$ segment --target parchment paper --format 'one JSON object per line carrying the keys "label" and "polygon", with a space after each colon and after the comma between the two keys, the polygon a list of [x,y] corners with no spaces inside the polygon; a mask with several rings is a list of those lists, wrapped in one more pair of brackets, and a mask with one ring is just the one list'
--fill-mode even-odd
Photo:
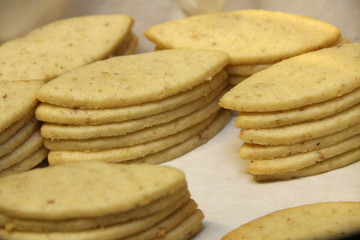
{"label": "parchment paper", "polygon": [[[240,159],[237,155],[242,142],[238,139],[239,129],[234,129],[234,118],[230,123],[218,134],[206,144],[166,164],[180,169],[185,172],[191,194],[205,214],[204,224],[206,228],[194,239],[199,240],[214,240],[219,239],[232,230],[249,221],[274,211],[282,209],[311,203],[331,201],[360,201],[360,162],[320,175],[293,180],[268,183],[256,183],[246,171],[247,161]],[[140,38],[138,53],[152,51],[154,45],[143,36],[143,32],[149,27],[155,24],[184,17],[184,13],[178,6],[175,1],[165,0],[96,0],[90,1],[84,0],[70,1],[66,3],[66,9],[61,8],[63,18],[78,15],[118,13],[131,15],[135,20],[134,31]],[[330,23],[340,28],[344,36],[354,42],[360,40],[360,0],[346,0],[342,1],[330,0],[298,0],[294,1],[280,0],[228,0],[222,11],[240,9],[259,8],[312,16]]]}

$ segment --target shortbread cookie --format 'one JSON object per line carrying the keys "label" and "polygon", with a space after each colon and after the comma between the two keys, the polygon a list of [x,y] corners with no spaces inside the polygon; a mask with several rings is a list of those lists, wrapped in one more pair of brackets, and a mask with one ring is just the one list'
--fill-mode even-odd
{"label": "shortbread cookie", "polygon": [[251,76],[233,88],[220,100],[220,106],[228,109],[249,112],[257,112],[287,110],[325,101],[341,96],[354,90],[360,87],[359,75],[358,71],[360,63],[360,43],[349,43],[337,47],[324,49],[300,55],[280,62]]}
{"label": "shortbread cookie", "polygon": [[158,139],[145,143],[127,147],[111,149],[109,150],[91,152],[87,151],[86,152],[80,151],[50,151],[48,156],[48,160],[50,165],[56,165],[74,161],[96,160],[108,162],[121,162],[134,159],[145,156],[145,155],[158,152],[175,145],[186,140],[195,135],[199,134],[212,120],[216,116],[213,116],[193,126],[178,133]]}
{"label": "shortbread cookie", "polygon": [[0,177],[3,177],[11,174],[18,173],[28,170],[33,168],[42,162],[47,157],[48,151],[45,147],[41,147],[29,156],[20,162],[0,172]]}
{"label": "shortbread cookie", "polygon": [[206,14],[189,17],[182,19],[163,23],[153,26],[146,30],[145,35],[148,39],[156,44],[161,49],[213,49],[223,51],[229,54],[230,60],[230,64],[246,64],[273,63],[286,58],[332,45],[341,37],[341,33],[336,27],[321,21],[309,17],[279,12],[275,12],[260,10],[242,10],[231,12]]}
{"label": "shortbread cookie", "polygon": [[[91,238],[107,240],[114,239],[153,239],[165,236],[193,235],[202,229],[199,225],[204,217],[203,213],[197,209],[197,204],[190,198],[184,173],[179,170],[169,167],[144,164],[135,164],[129,165],[104,163],[99,161],[85,161],[40,169],[36,169],[23,173],[11,175],[0,179],[0,195],[2,200],[0,204],[0,224],[2,228],[0,232],[0,238],[29,240],[34,239],[87,239]],[[14,191],[13,185],[21,187]],[[53,178],[54,175],[62,177]],[[58,188],[52,188],[55,184]]]}
{"label": "shortbread cookie", "polygon": [[222,71],[210,80],[196,86],[190,90],[168,97],[162,100],[124,107],[118,108],[96,109],[90,109],[68,108],[45,103],[41,103],[36,110],[36,116],[40,121],[64,124],[77,124],[82,125],[111,123],[124,121],[156,114],[161,112],[168,111],[180,106],[191,102],[203,96],[207,95],[214,90],[218,88],[223,88],[226,83],[225,79],[227,78],[226,72]]}
{"label": "shortbread cookie", "polygon": [[[7,232],[3,230],[0,230],[0,237],[6,237],[6,239],[41,240],[52,239],[65,240],[69,239],[86,240],[90,238],[107,240],[108,239],[127,239],[133,235],[144,233],[143,230],[150,229],[157,223],[161,224],[161,223],[171,217],[170,223],[172,223],[170,226],[178,224],[191,212],[196,210],[197,205],[192,201],[185,205],[180,207],[175,204],[169,207],[168,208],[146,217],[123,223],[112,225],[105,227],[73,232],[51,232],[47,233],[25,232]],[[160,229],[156,227],[152,234],[155,238],[156,234]],[[172,216],[177,214],[177,217]]]}
{"label": "shortbread cookie", "polygon": [[35,132],[24,142],[19,146],[12,152],[0,158],[0,171],[1,171],[19,163],[37,150],[43,146],[43,138],[41,135],[39,130],[35,130]]}
{"label": "shortbread cookie", "polygon": [[[225,69],[229,75],[246,76],[250,76],[254,74],[271,66],[273,64],[242,64],[238,65],[229,65],[225,67]],[[337,40],[331,47],[338,46],[348,43],[350,43],[350,41],[346,38],[342,37]]]}
{"label": "shortbread cookie", "polygon": [[223,95],[218,95],[222,92],[224,85],[220,88],[216,89],[213,92],[192,102],[182,105],[177,108],[154,115],[151,115],[147,117],[117,123],[113,123],[97,125],[67,125],[48,123],[44,123],[41,128],[41,133],[45,138],[52,139],[86,139],[100,137],[106,137],[122,135],[141,130],[142,129],[171,121],[180,117],[185,116],[206,106],[216,99],[216,102]]}
{"label": "shortbread cookie", "polygon": [[146,205],[124,213],[112,214],[95,218],[78,218],[53,221],[33,220],[12,218],[4,215],[0,215],[0,225],[6,228],[11,224],[12,230],[35,232],[70,232],[79,231],[112,225],[126,222],[147,216],[166,209],[172,205],[177,205],[176,209],[190,200],[190,194],[185,186],[184,187],[171,194],[160,198]]}
{"label": "shortbread cookie", "polygon": [[179,170],[170,167],[141,164],[124,165],[120,164],[110,164],[98,161],[83,161],[33,170],[26,172],[5,177],[0,179],[0,195],[2,200],[0,204],[0,214],[16,218],[48,221],[69,219],[98,217],[127,211],[143,206],[163,197],[169,195],[186,186],[185,174]]}
{"label": "shortbread cookie", "polygon": [[287,157],[271,159],[272,160],[253,160],[249,163],[248,168],[249,173],[256,175],[259,174],[275,174],[289,172],[298,170],[305,167],[310,166],[316,163],[343,153],[360,147],[360,135],[356,135],[337,144],[317,150],[307,152],[293,155]]}
{"label": "shortbread cookie", "polygon": [[286,145],[293,144],[321,137],[341,131],[358,124],[360,117],[360,103],[340,113],[327,118],[299,123],[291,125],[282,126],[277,128],[261,129],[242,129],[239,136],[244,142],[268,145],[275,145],[282,144]]}
{"label": "shortbread cookie", "polygon": [[211,124],[205,128],[202,132],[178,144],[159,152],[154,154],[150,154],[140,158],[123,162],[126,163],[141,163],[160,164],[173,159],[182,155],[188,152],[205,143],[210,139],[216,135],[230,120],[232,116],[229,111],[221,111]]}
{"label": "shortbread cookie", "polygon": [[280,210],[254,220],[239,227],[222,238],[222,240],[230,240],[251,239],[255,240],[262,239],[277,240],[284,239],[339,239],[345,237],[350,237],[359,231],[360,221],[360,202],[324,202],[322,203],[316,203]]}
{"label": "shortbread cookie", "polygon": [[36,96],[39,89],[44,83],[43,81],[0,81],[0,112],[3,114],[0,114],[0,133],[10,126],[14,123],[20,120],[26,116],[29,112],[33,111],[33,109],[38,103]]}
{"label": "shortbread cookie", "polygon": [[198,233],[203,230],[203,226],[202,221],[204,219],[204,215],[202,211],[200,210],[196,210],[189,216],[177,226],[169,232],[164,235],[162,239],[167,240],[179,239],[183,240],[187,240],[192,238],[193,237]]}
{"label": "shortbread cookie", "polygon": [[12,136],[26,124],[31,120],[34,115],[35,108],[29,112],[26,116],[19,120],[15,122],[0,133],[0,144],[5,142],[7,140]]}
{"label": "shortbread cookie", "polygon": [[5,142],[0,144],[0,158],[5,155],[10,153],[13,151],[20,145],[24,142],[32,135],[35,130],[39,130],[39,121],[37,121],[33,116],[32,120],[23,127],[12,136]]}
{"label": "shortbread cookie", "polygon": [[240,112],[237,117],[235,123],[235,128],[248,129],[270,128],[307,121],[319,119],[331,116],[340,112],[360,102],[360,88],[357,88],[349,93],[342,96],[327,101],[298,108],[284,111],[272,112],[264,112],[260,113],[254,112]]}
{"label": "shortbread cookie", "polygon": [[347,166],[360,160],[360,148],[352,150],[317,163],[307,167],[300,169],[296,171],[283,173],[278,174],[254,175],[255,180],[260,181],[269,181],[282,180],[286,180],[304,177],[320,174],[334,170],[340,168]]}
{"label": "shortbread cookie", "polygon": [[73,69],[77,68],[98,60],[103,59],[112,54],[121,44],[126,35],[129,33],[133,23],[133,19],[129,16],[125,15],[96,15],[92,16],[87,16],[71,18],[57,21],[38,28],[21,37],[5,43],[0,47],[0,80],[27,80],[38,79],[47,81]]}
{"label": "shortbread cookie", "polygon": [[[182,239],[178,238],[178,234],[180,235],[184,234],[186,236],[188,228],[186,222],[190,222],[194,223],[203,220],[204,216],[201,210],[195,209],[197,205],[193,201],[189,201],[186,205],[181,208],[163,220],[152,227],[138,234],[130,236],[129,238],[126,238],[126,240],[152,239]],[[191,226],[190,228],[194,229],[198,229],[198,227]]]}
{"label": "shortbread cookie", "polygon": [[96,109],[97,108],[110,108],[141,104],[150,101],[155,101],[189,90],[197,85],[212,79],[215,74],[221,71],[228,63],[228,56],[224,53],[217,51],[195,50],[168,50],[162,51],[110,58],[106,60],[96,62],[64,74],[44,85],[39,91],[37,95],[40,101],[57,105],[71,107]]}
{"label": "shortbread cookie", "polygon": [[307,141],[289,145],[261,145],[245,143],[240,147],[239,156],[244,159],[253,160],[266,159],[270,159],[289,156],[299,153],[302,153],[326,147],[331,146],[360,133],[360,123],[354,126],[333,134],[327,135],[323,137],[314,139]]}
{"label": "shortbread cookie", "polygon": [[[179,132],[196,124],[206,119],[220,110],[217,101],[213,101],[213,102],[201,109],[183,117],[174,120],[167,123],[157,125],[127,134],[118,136],[86,139],[77,139],[57,140],[45,139],[44,144],[49,150],[79,151],[97,151],[130,146],[140,144],[178,133]],[[1,151],[1,144],[0,149]]]}

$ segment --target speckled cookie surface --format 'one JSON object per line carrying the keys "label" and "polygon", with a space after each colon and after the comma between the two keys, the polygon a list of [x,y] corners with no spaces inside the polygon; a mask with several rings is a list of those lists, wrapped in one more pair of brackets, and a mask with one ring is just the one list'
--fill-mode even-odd
{"label": "speckled cookie surface", "polygon": [[127,120],[149,116],[174,109],[180,106],[191,102],[201,97],[209,94],[217,88],[223,88],[224,84],[226,84],[226,80],[227,75],[224,71],[220,71],[211,81],[207,81],[194,87],[190,90],[174,95],[158,101],[154,101],[125,107],[116,108],[90,109],[68,108],[45,103],[41,103],[36,110],[36,117],[40,120],[47,122],[66,124],[84,125],[91,124],[102,124],[116,122],[121,122]]}
{"label": "speckled cookie surface", "polygon": [[39,89],[44,83],[43,81],[37,81],[0,81],[0,112],[3,114],[0,114],[0,132],[4,131],[8,127],[17,121],[18,121],[27,115],[35,107],[38,102],[36,95]]}
{"label": "speckled cookie surface", "polygon": [[57,21],[38,28],[21,37],[5,43],[0,47],[0,80],[26,80],[39,79],[47,81],[68,71],[85,65],[100,59],[105,58],[118,48],[126,35],[132,26],[133,20],[130,16],[124,15],[97,15],[72,18]]}
{"label": "speckled cookie surface", "polygon": [[339,30],[335,27],[327,23],[308,17],[284,13],[259,10],[242,10],[230,12],[200,15],[163,23],[153,26],[146,30],[145,35],[148,39],[155,42],[159,49],[213,49],[223,51],[229,54],[230,58],[230,64],[274,63],[282,59],[325,47],[331,45],[339,39],[341,35]]}
{"label": "speckled cookie surface", "polygon": [[224,68],[228,61],[228,56],[224,53],[218,51],[196,50],[169,50],[110,58],[106,60],[96,62],[64,74],[48,83],[43,86],[39,91],[37,95],[40,101],[62,106],[84,108],[109,108],[133,105],[162,99],[190,89],[195,86],[209,80]]}
{"label": "speckled cookie surface", "polygon": [[[139,165],[117,165],[94,161],[80,162],[34,170],[1,178],[0,183],[1,194],[0,210],[1,214],[21,218],[26,218],[42,220],[103,216],[108,214],[124,212],[149,203],[159,198],[169,194],[186,185],[184,174],[177,169],[143,164]],[[85,188],[87,193],[83,194]]]}
{"label": "speckled cookie surface", "polygon": [[255,74],[243,81],[228,92],[220,101],[220,105],[225,108],[235,110],[249,112],[259,112],[284,110],[296,108],[328,100],[345,94],[360,87],[360,75],[358,71],[360,64],[360,43],[350,43],[338,47],[328,48],[294,57],[283,61]]}

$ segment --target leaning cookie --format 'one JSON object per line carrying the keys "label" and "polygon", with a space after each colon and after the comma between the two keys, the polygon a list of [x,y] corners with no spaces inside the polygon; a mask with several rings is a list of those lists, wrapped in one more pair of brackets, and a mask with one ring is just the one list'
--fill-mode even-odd
{"label": "leaning cookie", "polygon": [[172,49],[209,49],[222,51],[228,53],[230,59],[229,64],[225,69],[230,76],[229,81],[230,85],[235,85],[239,83],[244,79],[285,59],[305,53],[324,48],[339,45],[348,42],[346,39],[342,38],[339,29],[325,22],[309,17],[281,12],[258,10],[236,10],[238,11],[205,14],[194,16],[172,21],[165,22],[151,27],[145,31],[145,35],[148,39],[156,44],[155,50]]}
{"label": "leaning cookie", "polygon": [[112,55],[116,52],[116,54],[128,54],[135,51],[137,44],[137,38],[132,38],[131,28],[134,20],[129,16],[125,15],[95,15],[93,16],[85,16],[59,20],[33,30],[21,37],[7,42],[0,46],[0,80],[29,80],[38,79],[48,81],[66,72]]}

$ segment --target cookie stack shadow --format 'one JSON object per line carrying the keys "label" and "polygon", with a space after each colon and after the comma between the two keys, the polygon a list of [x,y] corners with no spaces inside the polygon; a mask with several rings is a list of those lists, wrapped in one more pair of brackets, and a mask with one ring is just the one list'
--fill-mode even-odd
{"label": "cookie stack shadow", "polygon": [[241,129],[239,137],[244,142],[240,149],[239,155],[243,159],[250,160],[247,171],[260,181],[290,179],[318,174],[346,166],[360,159],[360,76],[358,70],[360,66],[359,58],[360,48],[360,43],[349,43],[339,47],[329,48],[305,54],[285,60],[252,76],[235,87],[221,99],[220,105],[229,109],[240,111],[234,126]]}
{"label": "cookie stack shadow", "polygon": [[228,61],[227,55],[218,51],[196,50],[169,50],[159,52],[147,53],[121,57],[116,57],[106,60],[97,62],[67,73],[48,83],[41,88],[38,94],[41,103],[36,111],[36,117],[43,122],[41,133],[45,140],[45,145],[50,151],[48,157],[49,165],[55,165],[73,161],[94,160],[109,162],[137,163],[142,162],[157,164],[167,161],[179,156],[204,143],[216,134],[230,120],[231,116],[227,110],[222,110],[217,104],[227,85],[227,74],[223,69]]}
{"label": "cookie stack shadow", "polygon": [[[9,239],[39,240],[52,239],[130,239],[138,240],[143,239],[188,239],[200,232],[203,228],[202,222],[204,215],[190,195],[184,173],[177,169],[147,164],[135,164],[129,165],[104,163],[99,161],[86,161],[69,163],[64,165],[32,170],[24,173],[16,174],[2,178],[0,182],[1,207],[0,216],[0,239]],[[15,192],[12,186],[17,186]]]}

